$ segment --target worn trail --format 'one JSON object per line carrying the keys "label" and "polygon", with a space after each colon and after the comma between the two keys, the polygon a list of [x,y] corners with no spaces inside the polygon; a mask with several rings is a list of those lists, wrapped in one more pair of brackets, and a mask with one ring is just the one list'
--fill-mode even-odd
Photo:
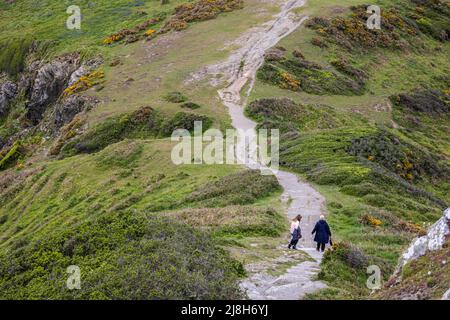
{"label": "worn trail", "polygon": [[[229,84],[218,92],[223,103],[228,109],[235,129],[246,130],[245,136],[239,136],[236,152],[237,159],[248,167],[255,169],[262,169],[266,168],[250,156],[255,150],[245,151],[245,139],[256,139],[256,123],[244,116],[244,108],[254,83],[257,70],[263,64],[265,52],[300,26],[308,17],[293,14],[293,9],[301,7],[305,4],[305,0],[291,0],[283,3],[281,10],[272,20],[258,27],[252,29],[235,41],[239,48],[232,53],[226,61],[207,67],[201,73],[212,75],[222,75]],[[257,266],[248,266],[250,277],[241,283],[241,287],[246,290],[250,299],[301,299],[306,294],[325,287],[324,283],[314,280],[319,270],[321,255],[314,250],[310,235],[313,225],[323,210],[324,198],[313,188],[307,183],[299,181],[295,174],[282,171],[273,171],[284,190],[283,201],[291,201],[287,212],[289,219],[300,212],[304,218],[301,225],[304,236],[300,243],[301,249],[311,257],[310,261],[305,261],[294,265],[288,269],[281,276],[273,276],[266,272],[271,262]],[[243,89],[248,83],[248,90],[241,96]],[[286,256],[290,255],[285,251],[280,250]]]}

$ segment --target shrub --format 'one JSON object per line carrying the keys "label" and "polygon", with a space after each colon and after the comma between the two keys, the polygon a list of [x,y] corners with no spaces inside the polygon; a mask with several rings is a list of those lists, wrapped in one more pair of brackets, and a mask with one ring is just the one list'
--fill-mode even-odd
{"label": "shrub", "polygon": [[186,102],[180,105],[182,106],[180,107],[190,109],[192,110],[199,109],[201,106],[195,103],[191,102]]}
{"label": "shrub", "polygon": [[164,98],[166,101],[174,103],[181,103],[187,101],[187,99],[182,93],[178,92],[169,92]]}
{"label": "shrub", "polygon": [[[134,212],[114,212],[100,215],[68,227],[53,229],[51,233],[44,234],[35,239],[25,238],[20,239],[20,249],[12,250],[0,250],[0,284],[3,298],[10,299],[142,299],[238,299],[243,297],[237,285],[237,279],[244,274],[243,266],[233,259],[223,250],[217,247],[215,240],[199,230],[166,217],[148,216]],[[66,268],[70,265],[80,266],[82,277],[81,290],[68,290],[65,285],[67,279]]]}
{"label": "shrub", "polygon": [[401,140],[394,135],[384,130],[380,130],[378,133],[369,136],[353,139],[350,146],[346,148],[348,153],[357,156],[361,158],[368,159],[379,164],[409,181],[420,179],[426,177],[437,178],[445,176],[449,169],[445,164],[441,163],[439,157],[431,154],[427,151],[418,147],[413,146]]}
{"label": "shrub", "polygon": [[103,71],[97,70],[96,70],[87,75],[79,77],[81,78],[75,82],[75,83],[64,90],[64,94],[65,96],[69,96],[75,93],[81,92],[87,90],[95,85],[100,84],[105,75]]}
{"label": "shrub", "polygon": [[19,158],[23,155],[24,149],[19,141],[17,141],[13,143],[13,145],[8,149],[6,149],[0,153],[0,170],[3,170],[10,167],[14,165]]}
{"label": "shrub", "polygon": [[150,107],[144,107],[132,113],[111,118],[96,126],[84,134],[70,141],[62,147],[61,151],[63,155],[68,156],[80,153],[89,153],[96,152],[111,144],[127,138],[138,137],[142,138],[151,136],[155,137],[159,133],[161,121],[158,113]]}
{"label": "shrub", "polygon": [[246,170],[246,171],[226,176],[218,180],[210,182],[198,188],[186,197],[185,201],[190,202],[198,203],[204,206],[221,206],[253,203],[258,199],[265,197],[276,191],[281,189],[275,177],[271,175],[261,175],[259,170]]}
{"label": "shrub", "polygon": [[352,268],[358,269],[362,269],[367,266],[369,260],[367,256],[358,248],[347,243],[343,242],[333,244],[332,250],[327,250],[326,255],[331,256],[335,256],[346,264]]}
{"label": "shrub", "polygon": [[160,31],[164,33],[173,30],[177,31],[182,30],[188,27],[188,23],[212,19],[221,13],[228,12],[243,8],[243,0],[199,0],[193,3],[187,3],[179,5],[175,9],[175,13],[166,23]]}
{"label": "shrub", "polygon": [[162,124],[161,133],[164,136],[170,136],[175,130],[180,129],[184,129],[189,131],[193,131],[194,129],[195,122],[202,122],[202,130],[205,131],[211,126],[212,120],[208,117],[201,115],[191,113],[179,112],[174,115],[175,116]]}
{"label": "shrub", "polygon": [[265,82],[277,85],[282,88],[294,91],[302,91],[313,94],[320,94],[358,95],[364,93],[364,81],[355,81],[353,78],[358,71],[347,66],[347,74],[354,72],[350,76],[338,74],[327,69],[317,64],[301,59],[293,58],[295,59],[285,59],[274,61],[266,61],[258,71],[257,75],[259,79]]}
{"label": "shrub", "polygon": [[405,93],[391,96],[391,100],[396,108],[401,108],[406,109],[408,111],[424,113],[432,115],[450,114],[450,95],[437,90],[429,89],[431,90],[426,90],[418,91],[414,93],[410,94]]}
{"label": "shrub", "polygon": [[382,221],[376,218],[369,214],[366,213],[362,215],[360,220],[363,224],[374,227],[378,227],[382,225]]}

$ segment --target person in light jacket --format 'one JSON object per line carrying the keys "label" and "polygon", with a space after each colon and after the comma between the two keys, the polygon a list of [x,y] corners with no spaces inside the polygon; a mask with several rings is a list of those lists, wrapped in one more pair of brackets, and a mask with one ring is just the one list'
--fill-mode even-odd
{"label": "person in light jacket", "polygon": [[322,253],[325,249],[325,245],[329,242],[331,237],[331,233],[330,228],[323,215],[321,215],[319,220],[312,231],[312,235],[313,234],[315,233],[314,241],[317,242],[317,251],[322,251]]}
{"label": "person in light jacket", "polygon": [[291,237],[292,237],[290,242],[288,246],[288,249],[292,249],[291,248],[295,250],[297,249],[296,246],[299,240],[302,238],[300,226],[300,222],[302,218],[303,217],[299,214],[292,220],[290,230]]}

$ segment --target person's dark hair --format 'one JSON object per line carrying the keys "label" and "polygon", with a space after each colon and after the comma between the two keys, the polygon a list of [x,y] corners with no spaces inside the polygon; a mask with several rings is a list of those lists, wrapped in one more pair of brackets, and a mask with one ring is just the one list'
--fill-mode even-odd
{"label": "person's dark hair", "polygon": [[293,221],[301,221],[302,217],[299,213],[297,216],[293,218]]}

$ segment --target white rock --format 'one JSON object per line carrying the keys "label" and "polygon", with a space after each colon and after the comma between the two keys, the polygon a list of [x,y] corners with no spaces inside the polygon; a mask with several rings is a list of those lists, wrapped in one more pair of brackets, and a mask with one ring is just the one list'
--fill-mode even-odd
{"label": "white rock", "polygon": [[408,262],[426,254],[427,251],[432,251],[436,250],[441,249],[445,241],[445,237],[449,234],[449,230],[448,225],[450,218],[450,208],[447,208],[444,213],[442,218],[429,228],[427,235],[421,237],[414,240],[412,244],[406,251],[402,256],[400,265],[403,266]]}

